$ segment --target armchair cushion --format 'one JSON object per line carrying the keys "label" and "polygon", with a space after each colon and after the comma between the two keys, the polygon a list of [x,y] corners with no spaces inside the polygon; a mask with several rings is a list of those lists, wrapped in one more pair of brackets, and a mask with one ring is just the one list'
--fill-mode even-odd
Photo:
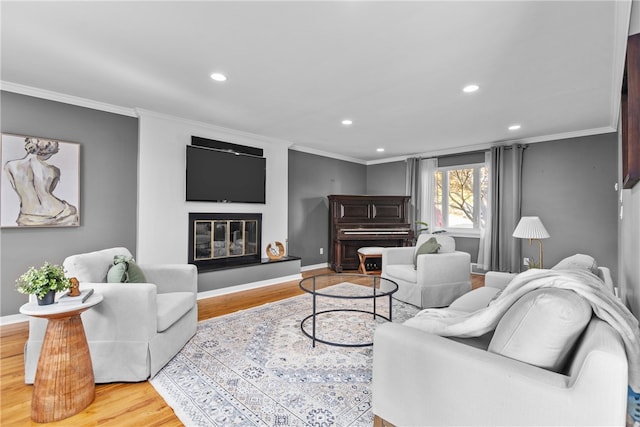
{"label": "armchair cushion", "polygon": [[498,324],[489,346],[488,350],[498,354],[556,372],[560,372],[580,335],[584,331],[592,316],[591,306],[585,298],[570,290],[551,288],[541,288],[530,292],[519,298],[504,315]]}
{"label": "armchair cushion", "polygon": [[157,295],[157,332],[163,332],[171,326],[186,313],[191,310],[196,302],[196,297],[194,293],[190,292],[172,292],[174,293],[160,294]]}

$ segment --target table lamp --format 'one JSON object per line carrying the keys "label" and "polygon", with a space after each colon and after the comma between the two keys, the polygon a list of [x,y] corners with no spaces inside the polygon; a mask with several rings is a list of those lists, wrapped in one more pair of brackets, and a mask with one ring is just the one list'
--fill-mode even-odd
{"label": "table lamp", "polygon": [[520,238],[528,238],[531,246],[532,240],[537,240],[539,244],[539,267],[543,269],[543,256],[542,243],[541,239],[547,238],[551,237],[538,216],[525,216],[520,219],[513,233],[513,237]]}

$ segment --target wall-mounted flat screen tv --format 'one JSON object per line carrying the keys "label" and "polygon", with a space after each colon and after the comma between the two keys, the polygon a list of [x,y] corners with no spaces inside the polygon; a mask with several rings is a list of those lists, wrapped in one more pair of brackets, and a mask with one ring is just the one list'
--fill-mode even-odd
{"label": "wall-mounted flat screen tv", "polygon": [[249,155],[240,153],[187,145],[186,150],[186,201],[218,202],[223,203],[265,203],[265,191],[266,159],[262,157]]}

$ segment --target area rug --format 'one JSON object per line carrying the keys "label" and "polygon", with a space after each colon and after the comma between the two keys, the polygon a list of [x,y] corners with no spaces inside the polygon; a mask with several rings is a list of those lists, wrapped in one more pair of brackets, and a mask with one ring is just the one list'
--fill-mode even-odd
{"label": "area rug", "polygon": [[[200,322],[196,334],[185,346],[150,382],[175,412],[178,418],[187,426],[372,426],[373,420],[371,409],[372,347],[344,348],[318,343],[313,348],[312,341],[300,331],[300,321],[311,313],[312,297],[306,294],[273,303]],[[373,320],[373,316],[355,312],[334,312],[317,317],[317,335],[322,338],[343,343],[371,342],[374,328],[384,320]],[[317,300],[318,310],[338,308],[371,309],[371,300],[348,300],[322,297]],[[416,307],[393,300],[393,322],[401,322],[416,314]],[[331,287],[331,291],[348,292],[358,285],[344,283]],[[378,299],[378,312],[388,316],[388,298]]]}

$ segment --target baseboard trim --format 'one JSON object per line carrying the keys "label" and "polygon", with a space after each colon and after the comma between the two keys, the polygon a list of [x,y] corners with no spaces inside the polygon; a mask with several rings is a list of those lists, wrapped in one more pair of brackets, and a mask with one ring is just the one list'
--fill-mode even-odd
{"label": "baseboard trim", "polygon": [[288,276],[275,278],[261,281],[227,287],[219,289],[210,290],[210,291],[199,292],[197,296],[197,300],[209,298],[238,292],[248,290],[255,289],[285,282],[288,282],[302,279],[301,273]]}
{"label": "baseboard trim", "polygon": [[329,263],[319,263],[321,264],[310,265],[302,267],[301,266],[301,271],[307,271],[316,269],[329,268]]}
{"label": "baseboard trim", "polygon": [[29,318],[28,316],[21,314],[16,314],[14,315],[9,315],[0,317],[0,326],[4,326],[6,325],[24,322],[27,322]]}

